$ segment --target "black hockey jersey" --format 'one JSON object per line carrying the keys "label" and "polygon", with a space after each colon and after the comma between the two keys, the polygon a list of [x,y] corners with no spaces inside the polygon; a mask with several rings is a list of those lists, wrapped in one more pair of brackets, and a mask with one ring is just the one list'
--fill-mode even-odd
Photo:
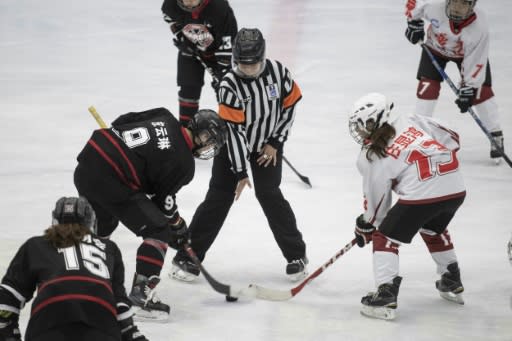
{"label": "black hockey jersey", "polygon": [[165,0],[162,5],[162,11],[164,14],[164,19],[169,22],[177,38],[204,53],[203,58],[208,62],[214,53],[215,60],[219,62],[222,60],[230,60],[233,40],[237,33],[238,29],[237,22],[232,9],[227,0],[204,0],[202,6],[193,12],[189,12],[185,11],[179,7],[176,0]]}
{"label": "black hockey jersey", "polygon": [[87,234],[79,245],[57,250],[48,240],[41,236],[31,238],[22,245],[11,262],[2,281],[0,295],[0,304],[10,311],[19,311],[32,297],[37,287],[37,294],[33,301],[31,314],[26,333],[26,340],[46,330],[70,323],[81,322],[103,331],[121,340],[121,334],[117,319],[118,306],[131,306],[124,287],[124,268],[120,251],[116,244],[109,240],[102,240]]}
{"label": "black hockey jersey", "polygon": [[178,210],[174,199],[170,206],[168,195],[175,199],[175,195],[179,189],[190,182],[194,176],[195,166],[193,155],[191,151],[193,145],[174,116],[166,108],[158,108],[140,112],[131,112],[117,118],[110,129],[101,129],[94,131],[87,144],[78,156],[77,160],[96,167],[96,172],[106,172],[105,176],[115,176],[134,192],[140,192],[151,195],[153,201],[164,214],[170,216]]}

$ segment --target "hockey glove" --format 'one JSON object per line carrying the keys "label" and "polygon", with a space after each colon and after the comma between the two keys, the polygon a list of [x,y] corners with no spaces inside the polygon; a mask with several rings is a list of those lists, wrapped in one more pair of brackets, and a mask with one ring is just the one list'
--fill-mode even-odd
{"label": "hockey glove", "polygon": [[19,328],[18,321],[19,315],[12,312],[4,310],[0,310],[0,340],[11,341],[22,341],[21,336]]}
{"label": "hockey glove", "polygon": [[190,233],[188,229],[187,225],[183,218],[182,219],[179,215],[175,222],[170,222],[169,227],[170,225],[171,232],[170,239],[168,243],[171,247],[177,250],[182,248],[186,243],[190,243]]}
{"label": "hockey glove", "polygon": [[355,234],[357,244],[359,247],[363,247],[367,244],[372,240],[372,235],[376,228],[371,224],[365,221],[364,219],[364,215],[362,213],[361,215],[357,217],[356,221]]}
{"label": "hockey glove", "polygon": [[424,28],[424,23],[422,19],[417,19],[419,20],[412,20],[407,22],[407,28],[405,32],[405,35],[408,40],[413,44],[417,44],[418,42],[423,40],[425,35]]}
{"label": "hockey glove", "polygon": [[472,105],[475,94],[475,89],[471,87],[468,86],[464,86],[459,89],[458,94],[458,98],[455,102],[458,106],[460,110],[461,113],[466,113]]}

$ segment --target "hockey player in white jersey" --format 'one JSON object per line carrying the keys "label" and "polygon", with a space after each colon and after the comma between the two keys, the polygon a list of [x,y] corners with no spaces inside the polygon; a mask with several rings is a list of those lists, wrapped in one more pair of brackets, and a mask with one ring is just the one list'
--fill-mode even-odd
{"label": "hockey player in white jersey", "polygon": [[[437,270],[441,277],[435,284],[442,298],[463,304],[462,294],[463,290],[457,259],[447,226],[464,200],[466,192],[457,157],[460,142],[457,133],[443,126],[434,119],[420,115],[400,116],[392,110],[393,106],[383,94],[371,93],[357,100],[349,116],[349,127],[351,135],[362,147],[357,163],[357,167],[363,178],[364,206],[366,211],[357,218],[355,231],[357,243],[361,248],[373,239],[373,265],[377,291],[362,298],[361,313],[366,316],[392,320],[396,315],[398,290],[402,279],[399,275],[399,248],[402,243],[410,243],[415,234],[419,232],[437,266]],[[392,191],[397,194],[398,200],[392,205]]]}
{"label": "hockey player in white jersey", "polygon": [[[488,58],[489,48],[489,33],[488,22],[484,12],[475,7],[477,0],[450,0],[440,1],[418,0],[408,0],[406,4],[407,28],[405,34],[408,40],[413,44],[423,41],[425,37],[424,20],[428,23],[425,42],[426,47],[434,54],[440,66],[444,69],[449,61],[455,62],[460,71],[461,81],[456,103],[460,109],[461,113],[466,113],[471,106],[475,109],[483,123],[498,145],[503,149],[503,133],[500,124],[498,108],[492,88],[491,70]],[[440,91],[442,77],[433,65],[427,53],[423,50],[417,74],[418,81],[416,113],[427,116],[432,116]],[[498,161],[501,156],[500,152],[491,144],[490,157]]]}

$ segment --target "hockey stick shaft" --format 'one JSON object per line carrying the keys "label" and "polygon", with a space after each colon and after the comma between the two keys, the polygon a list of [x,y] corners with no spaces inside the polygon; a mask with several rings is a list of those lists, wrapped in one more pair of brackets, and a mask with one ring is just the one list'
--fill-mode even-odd
{"label": "hockey stick shaft", "polygon": [[297,169],[291,164],[287,158],[283,155],[283,160],[301,180],[303,182],[309,186],[311,189],[312,185],[308,177],[303,175],[297,171]]}
{"label": "hockey stick shaft", "polygon": [[266,288],[255,284],[252,284],[248,287],[254,290],[250,292],[254,297],[265,300],[277,301],[281,301],[288,300],[292,298],[296,295],[309,283],[323,272],[339,258],[350,250],[356,243],[356,239],[354,239],[349,243],[347,244],[325,263],[311,274],[298,285],[290,290],[278,290]]}
{"label": "hockey stick shaft", "polygon": [[94,118],[101,128],[105,129],[107,126],[105,122],[103,120],[100,115],[96,110],[94,106],[90,106],[88,109],[88,110]]}
{"label": "hockey stick shaft", "polygon": [[[504,149],[500,146],[499,146],[490,133],[484,125],[479,117],[475,113],[473,109],[469,107],[468,111],[478,125],[485,134],[492,144],[498,151],[510,167],[512,167],[512,162],[509,157],[505,154]],[[444,70],[439,64],[433,54],[424,43],[420,45],[428,55],[432,63],[441,76],[448,84],[456,96],[458,93],[458,89],[448,75]]]}

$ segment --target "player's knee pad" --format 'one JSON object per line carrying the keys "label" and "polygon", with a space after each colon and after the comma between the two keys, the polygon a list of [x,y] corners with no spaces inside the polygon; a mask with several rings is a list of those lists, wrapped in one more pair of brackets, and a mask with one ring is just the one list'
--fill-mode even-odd
{"label": "player's knee pad", "polygon": [[494,95],[492,88],[492,87],[485,85],[484,85],[479,89],[478,89],[477,93],[473,102],[473,105],[477,105],[484,102],[489,99],[493,97]]}
{"label": "player's knee pad", "polygon": [[440,92],[441,85],[439,81],[426,78],[422,77],[418,83],[417,92],[416,94],[418,98],[426,100],[434,100],[438,99]]}
{"label": "player's knee pad", "polygon": [[430,253],[446,251],[453,249],[453,245],[451,241],[451,238],[447,229],[446,229],[441,233],[439,234],[433,231],[425,229],[420,229],[420,234],[426,245]]}
{"label": "player's knee pad", "polygon": [[378,230],[377,230],[373,233],[372,238],[373,248],[373,252],[390,252],[395,254],[398,255],[399,251],[400,242],[391,239],[387,237]]}

